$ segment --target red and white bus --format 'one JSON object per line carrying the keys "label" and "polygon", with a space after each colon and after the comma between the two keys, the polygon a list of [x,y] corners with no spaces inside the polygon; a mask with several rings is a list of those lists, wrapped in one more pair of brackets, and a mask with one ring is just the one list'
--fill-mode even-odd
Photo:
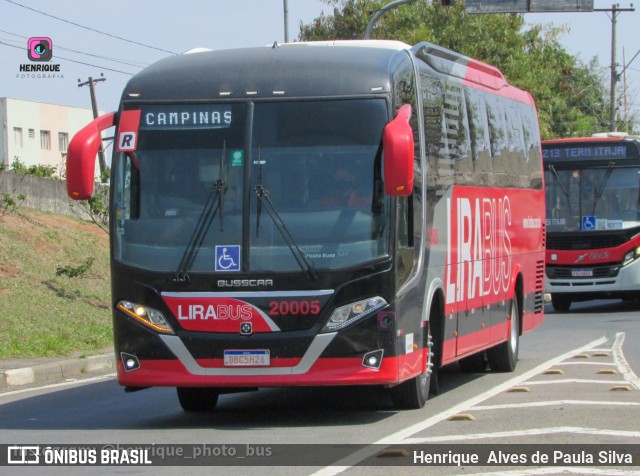
{"label": "red and white bus", "polygon": [[640,289],[640,187],[640,138],[614,133],[589,137],[551,140],[543,142],[547,211],[546,292],[550,293],[554,310],[569,311],[572,302],[606,298],[638,299]]}
{"label": "red and white bus", "polygon": [[388,387],[396,407],[422,408],[441,367],[457,361],[467,370],[512,371],[516,365],[520,336],[543,321],[544,241],[544,186],[537,114],[530,94],[509,85],[496,68],[424,42],[412,47],[395,41],[348,41],[288,44],[270,47],[193,53],[167,58],[145,69],[128,82],[118,111],[98,118],[73,138],[67,160],[68,192],[73,199],[87,199],[93,192],[96,151],[102,130],[116,126],[110,190],[113,318],[119,382],[129,391],[154,386],[175,386],[183,409],[190,411],[213,410],[220,393],[263,387],[314,385],[371,385]]}

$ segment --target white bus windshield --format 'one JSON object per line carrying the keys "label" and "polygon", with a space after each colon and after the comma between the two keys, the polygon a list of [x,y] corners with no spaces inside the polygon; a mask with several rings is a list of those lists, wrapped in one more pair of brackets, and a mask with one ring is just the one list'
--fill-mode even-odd
{"label": "white bus windshield", "polygon": [[[257,103],[253,105],[239,104],[212,107],[221,119],[212,126],[212,109],[204,112],[201,125],[198,118],[204,107],[194,106],[193,116],[185,116],[185,124],[180,124],[181,113],[176,113],[178,123],[168,124],[176,106],[166,113],[156,106],[142,110],[141,118],[150,126],[140,128],[136,152],[116,154],[114,166],[114,257],[121,262],[155,271],[162,271],[213,272],[319,271],[347,268],[388,255],[388,205],[381,181],[381,135],[388,118],[386,101],[381,99],[349,100]],[[208,223],[198,225],[205,215]],[[192,247],[194,256],[184,253]]]}
{"label": "white bus windshield", "polygon": [[640,226],[640,167],[616,167],[612,165],[595,168],[557,168],[551,164],[546,164],[545,171],[547,215],[547,229],[552,232],[571,231],[591,231],[627,229]]}

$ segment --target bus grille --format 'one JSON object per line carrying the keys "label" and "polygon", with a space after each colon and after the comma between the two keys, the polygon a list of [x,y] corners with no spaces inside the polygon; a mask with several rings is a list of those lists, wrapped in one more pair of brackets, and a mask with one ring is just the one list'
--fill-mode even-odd
{"label": "bus grille", "polygon": [[[546,271],[547,277],[550,279],[573,279],[577,280],[584,279],[596,279],[601,278],[616,277],[620,269],[620,264],[613,264],[615,265],[610,265],[590,267],[584,267],[552,266],[547,266]],[[583,277],[577,276],[572,276],[572,271],[581,269],[587,269],[592,270],[592,276],[587,276]]]}
{"label": "bus grille", "polygon": [[572,233],[568,232],[558,233],[547,233],[547,250],[587,250],[609,248],[615,248],[633,239],[638,233],[639,229],[635,228],[626,230],[601,232],[584,232]]}

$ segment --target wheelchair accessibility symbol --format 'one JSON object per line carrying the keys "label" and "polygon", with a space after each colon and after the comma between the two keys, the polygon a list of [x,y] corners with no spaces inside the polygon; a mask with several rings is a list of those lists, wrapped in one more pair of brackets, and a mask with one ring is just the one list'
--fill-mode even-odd
{"label": "wheelchair accessibility symbol", "polygon": [[595,230],[596,228],[596,217],[594,216],[582,216],[582,229],[585,230]]}
{"label": "wheelchair accessibility symbol", "polygon": [[226,245],[224,246],[215,246],[215,271],[240,271],[240,245]]}

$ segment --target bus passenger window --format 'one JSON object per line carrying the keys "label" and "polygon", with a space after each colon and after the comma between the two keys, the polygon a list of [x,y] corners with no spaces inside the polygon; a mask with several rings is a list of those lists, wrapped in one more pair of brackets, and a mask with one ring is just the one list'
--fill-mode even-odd
{"label": "bus passenger window", "polygon": [[121,166],[116,171],[116,178],[115,183],[116,189],[115,193],[116,203],[116,222],[119,227],[123,226],[125,220],[138,218],[139,214],[139,195],[140,191],[139,180],[139,171],[132,161],[131,156],[127,154],[125,160],[120,162]]}

